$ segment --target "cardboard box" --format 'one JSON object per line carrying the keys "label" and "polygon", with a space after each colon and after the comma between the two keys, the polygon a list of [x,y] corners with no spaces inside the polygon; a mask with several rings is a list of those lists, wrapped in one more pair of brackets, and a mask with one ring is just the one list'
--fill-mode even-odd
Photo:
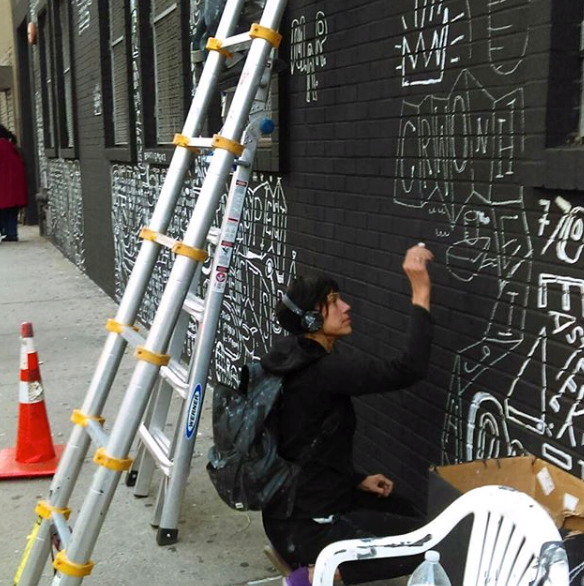
{"label": "cardboard box", "polygon": [[[486,485],[503,485],[512,487],[528,494],[547,509],[562,534],[570,563],[571,575],[570,584],[576,586],[584,585],[584,482],[553,465],[532,455],[508,458],[469,462],[457,465],[439,466],[430,470],[429,478],[428,509],[429,520],[434,518],[462,494],[474,488]],[[472,521],[467,519],[437,548],[441,553],[443,564],[454,586],[461,584],[465,565],[461,559],[461,554],[466,552]],[[582,566],[578,572],[577,567]]]}

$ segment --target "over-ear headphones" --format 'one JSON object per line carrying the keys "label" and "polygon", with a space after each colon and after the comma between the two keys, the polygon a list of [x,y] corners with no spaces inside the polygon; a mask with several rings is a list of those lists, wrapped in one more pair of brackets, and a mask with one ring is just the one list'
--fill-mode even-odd
{"label": "over-ear headphones", "polygon": [[298,307],[285,293],[282,297],[282,301],[286,307],[301,318],[300,325],[302,329],[308,332],[315,332],[321,329],[324,321],[321,312],[316,310],[311,310],[305,311]]}

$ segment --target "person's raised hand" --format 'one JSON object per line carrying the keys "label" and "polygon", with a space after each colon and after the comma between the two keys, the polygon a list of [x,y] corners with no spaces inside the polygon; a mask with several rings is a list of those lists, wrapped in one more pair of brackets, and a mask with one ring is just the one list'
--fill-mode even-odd
{"label": "person's raised hand", "polygon": [[390,495],[393,489],[394,483],[382,474],[368,475],[358,486],[359,489],[368,492],[374,493],[381,497],[386,497]]}
{"label": "person's raised hand", "polygon": [[412,303],[423,307],[428,310],[430,309],[430,302],[431,282],[427,266],[434,258],[430,250],[427,249],[423,243],[421,243],[408,249],[405,255],[403,265],[403,269],[409,279],[412,291]]}

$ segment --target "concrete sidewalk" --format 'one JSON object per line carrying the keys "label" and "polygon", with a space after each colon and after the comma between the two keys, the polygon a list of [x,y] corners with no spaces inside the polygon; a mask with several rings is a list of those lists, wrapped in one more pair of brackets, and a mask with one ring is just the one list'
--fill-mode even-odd
{"label": "concrete sidewalk", "polygon": [[[0,244],[0,449],[14,446],[17,433],[20,323],[27,320],[33,323],[47,407],[55,444],[66,443],[72,428],[69,418],[73,409],[81,407],[106,336],[104,323],[116,313],[116,304],[48,242],[39,236],[35,226],[20,229],[21,242]],[[152,496],[141,499],[134,498],[130,489],[120,482],[92,556],[96,566],[84,583],[102,586],[132,586],[147,582],[149,586],[174,584],[205,586],[230,586],[272,578],[265,584],[279,584],[278,574],[261,551],[266,543],[259,515],[234,512],[219,500],[205,473],[206,454],[210,444],[210,403],[208,399],[203,415],[190,481],[182,508],[178,544],[168,547],[157,547],[154,530],[150,525],[157,484],[153,485]],[[36,502],[48,495],[50,479],[0,481],[0,586],[10,585],[26,544],[26,537],[34,525]],[[104,413],[108,432],[134,366],[132,357],[125,357]],[[70,503],[73,524],[96,467],[91,462],[92,448]],[[48,564],[41,584],[50,584],[51,568]]]}

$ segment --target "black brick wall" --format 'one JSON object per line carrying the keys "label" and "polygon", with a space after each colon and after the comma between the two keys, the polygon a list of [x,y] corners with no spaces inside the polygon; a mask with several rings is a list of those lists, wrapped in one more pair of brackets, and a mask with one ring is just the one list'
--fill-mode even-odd
{"label": "black brick wall", "polygon": [[[432,312],[437,325],[429,379],[409,390],[356,401],[360,418],[355,457],[364,471],[386,473],[423,509],[428,465],[530,451],[581,477],[583,473],[583,283],[581,276],[584,229],[584,154],[576,131],[579,75],[574,66],[582,7],[570,0],[505,0],[495,3],[449,0],[422,3],[411,0],[291,0],[282,28],[285,39],[280,55],[289,62],[289,72],[280,75],[280,175],[258,172],[251,187],[249,210],[220,329],[215,375],[233,381],[242,362],[265,351],[276,333],[270,316],[276,296],[292,276],[310,269],[326,270],[337,277],[353,310],[354,334],[345,343],[384,359],[402,349],[410,309],[409,286],[400,266],[406,249],[422,240],[434,252]],[[91,5],[91,26],[75,38],[79,160],[83,195],[85,262],[87,273],[106,289],[121,294],[136,250],[133,237],[154,204],[166,168],[144,161],[141,80],[134,78],[138,152],[135,161],[125,165],[105,160],[103,118],[96,114],[95,92],[100,80],[96,2]],[[201,168],[194,170],[180,204],[181,215],[170,231],[183,229],[201,179]],[[151,316],[168,270],[167,259],[159,266],[146,308]],[[131,40],[134,56],[147,61],[135,37]],[[119,229],[113,240],[112,221]]]}

